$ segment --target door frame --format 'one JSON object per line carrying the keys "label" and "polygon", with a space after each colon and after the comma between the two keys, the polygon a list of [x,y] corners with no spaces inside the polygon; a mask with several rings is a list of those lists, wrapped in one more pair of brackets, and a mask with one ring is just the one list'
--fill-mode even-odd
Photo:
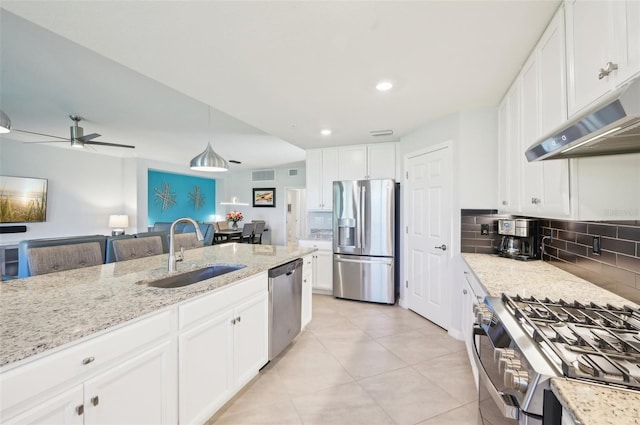
{"label": "door frame", "polygon": [[[410,158],[427,154],[442,149],[448,149],[448,165],[447,169],[450,185],[449,207],[451,212],[449,231],[449,238],[448,261],[449,265],[446,273],[448,293],[446,295],[451,303],[452,297],[452,271],[454,260],[453,254],[457,249],[458,244],[453,237],[456,231],[456,223],[453,217],[455,211],[454,206],[458,204],[454,201],[455,191],[457,184],[453,174],[454,152],[454,144],[452,139],[446,141],[428,146],[422,149],[406,153],[403,158],[403,175],[402,177],[404,189],[401,190],[402,212],[401,232],[403,236],[402,251],[402,260],[400,288],[400,298],[399,305],[406,309],[409,309],[409,293],[408,289],[409,263],[408,255],[409,247],[407,234],[409,219],[409,198],[404,194],[408,193],[408,163]],[[451,317],[449,321],[450,328],[452,328]]]}
{"label": "door frame", "polygon": [[288,203],[289,194],[295,191],[298,195],[299,204],[296,207],[297,212],[298,228],[300,232],[299,239],[303,239],[305,236],[304,232],[308,232],[306,193],[306,187],[300,186],[286,186],[284,189],[284,209],[283,207],[284,237],[285,245],[288,245],[288,228],[289,224]]}

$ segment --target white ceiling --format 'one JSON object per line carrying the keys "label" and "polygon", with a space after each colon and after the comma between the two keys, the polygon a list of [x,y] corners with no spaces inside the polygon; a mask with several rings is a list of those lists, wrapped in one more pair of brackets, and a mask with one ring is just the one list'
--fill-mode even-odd
{"label": "white ceiling", "polygon": [[[100,132],[104,141],[137,145],[135,153],[116,148],[95,148],[103,154],[131,155],[177,163],[186,163],[211,141],[214,149],[227,159],[240,159],[246,168],[272,167],[303,160],[306,148],[396,140],[427,122],[459,110],[498,103],[558,6],[560,0],[542,1],[195,1],[1,1],[0,106],[12,119],[14,127],[66,137],[71,113],[86,116],[85,133]],[[376,92],[374,85],[383,78],[395,83],[391,92]],[[394,136],[373,138],[368,131],[393,128]],[[318,134],[326,126],[334,131],[329,137]],[[13,133],[11,138],[26,140]]]}

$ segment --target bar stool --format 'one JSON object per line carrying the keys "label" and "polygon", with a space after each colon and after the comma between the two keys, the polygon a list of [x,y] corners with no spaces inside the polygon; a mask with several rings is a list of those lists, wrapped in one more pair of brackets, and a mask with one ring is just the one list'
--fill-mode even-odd
{"label": "bar stool", "polygon": [[129,260],[163,254],[162,241],[160,236],[152,236],[143,238],[123,239],[113,240],[113,247],[116,262]]}
{"label": "bar stool", "polygon": [[27,250],[28,263],[31,275],[39,275],[74,269],[99,265],[103,264],[103,255],[99,243],[94,242],[76,244],[52,246],[48,247],[31,248]]}

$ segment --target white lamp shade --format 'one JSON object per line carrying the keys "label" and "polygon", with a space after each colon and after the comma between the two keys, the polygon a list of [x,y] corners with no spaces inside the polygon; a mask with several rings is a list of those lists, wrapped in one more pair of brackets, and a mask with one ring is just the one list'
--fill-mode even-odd
{"label": "white lamp shade", "polygon": [[194,170],[204,171],[217,172],[227,171],[229,167],[227,161],[225,160],[214,151],[209,142],[205,151],[193,158],[190,163],[190,168]]}
{"label": "white lamp shade", "polygon": [[128,215],[110,215],[109,220],[109,227],[112,228],[123,229],[128,227],[129,225]]}

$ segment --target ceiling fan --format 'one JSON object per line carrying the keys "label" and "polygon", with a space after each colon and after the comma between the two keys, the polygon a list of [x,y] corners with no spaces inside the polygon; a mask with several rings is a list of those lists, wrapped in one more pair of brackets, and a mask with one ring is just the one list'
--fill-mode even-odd
{"label": "ceiling fan", "polygon": [[[70,138],[67,138],[29,131],[24,130],[14,129],[15,131],[30,134],[32,134],[59,139],[62,141],[70,142],[72,147],[77,147],[81,148],[85,145],[94,145],[127,148],[135,149],[135,146],[122,144],[111,143],[96,141],[92,140],[102,135],[95,133],[84,135],[83,128],[77,124],[84,118],[76,115],[69,115],[69,117],[74,123],[70,128]],[[52,141],[50,142],[34,142],[37,143],[54,143],[59,141]]]}

